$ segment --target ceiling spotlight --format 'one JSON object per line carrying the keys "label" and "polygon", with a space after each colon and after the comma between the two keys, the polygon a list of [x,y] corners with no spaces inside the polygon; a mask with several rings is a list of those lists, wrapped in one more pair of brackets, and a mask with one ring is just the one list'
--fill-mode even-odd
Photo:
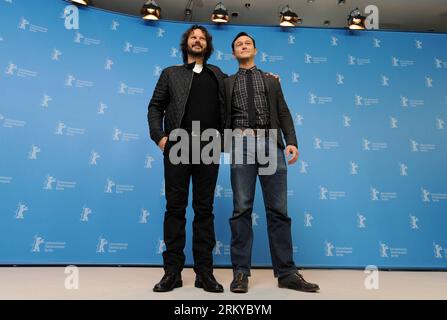
{"label": "ceiling spotlight", "polygon": [[365,17],[361,15],[361,14],[358,8],[352,10],[350,14],[348,16],[348,28],[354,30],[361,30],[365,29]]}
{"label": "ceiling spotlight", "polygon": [[88,6],[90,1],[88,0],[71,0],[72,3],[80,5]]}
{"label": "ceiling spotlight", "polygon": [[184,14],[186,15],[184,16],[188,16],[192,15],[193,0],[189,0],[185,8]]}
{"label": "ceiling spotlight", "polygon": [[339,5],[344,5],[346,2],[346,0],[338,0],[337,3]]}
{"label": "ceiling spotlight", "polygon": [[216,6],[212,13],[211,20],[216,23],[228,23],[229,21],[229,16],[228,11],[222,3],[223,2],[219,2]]}
{"label": "ceiling spotlight", "polygon": [[297,23],[301,23],[302,19],[298,17],[298,15],[290,9],[289,5],[286,5],[282,10],[280,13],[280,26],[287,27],[292,27],[296,25]]}
{"label": "ceiling spotlight", "polygon": [[148,0],[143,6],[140,13],[141,13],[143,19],[146,20],[159,20],[161,11],[161,9],[154,0]]}

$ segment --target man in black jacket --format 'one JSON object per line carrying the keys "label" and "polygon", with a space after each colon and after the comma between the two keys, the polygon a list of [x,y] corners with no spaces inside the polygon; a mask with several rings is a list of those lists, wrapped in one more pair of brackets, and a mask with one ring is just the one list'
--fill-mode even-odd
{"label": "man in black jacket", "polygon": [[[234,275],[230,288],[231,292],[242,293],[248,292],[248,278],[250,274],[253,237],[252,224],[252,213],[256,182],[258,175],[260,180],[266,209],[270,250],[274,274],[278,279],[278,287],[310,292],[319,291],[318,285],[306,282],[298,272],[293,259],[291,228],[291,220],[287,213],[287,167],[285,162],[284,149],[287,156],[292,155],[287,163],[292,164],[297,161],[299,154],[293,121],[283,95],[279,81],[257,69],[254,60],[257,51],[254,38],[243,32],[237,35],[232,43],[233,54],[239,62],[239,72],[225,79],[226,101],[230,128],[240,131],[235,136],[234,142],[239,138],[239,143],[232,144],[233,163],[231,165],[231,176],[234,210],[230,222],[232,235],[231,248],[231,257]],[[275,163],[273,171],[266,174],[262,173],[266,163],[261,161],[260,154],[267,154],[269,159],[273,159]],[[285,144],[282,137],[281,130],[285,138]]]}
{"label": "man in black jacket", "polygon": [[[164,220],[164,240],[166,247],[163,256],[165,274],[161,280],[154,288],[154,292],[166,292],[182,286],[181,272],[185,262],[184,248],[185,240],[186,208],[188,204],[189,183],[192,177],[194,219],[193,224],[193,246],[194,268],[196,275],[195,286],[210,292],[223,292],[223,288],[213,276],[213,260],[212,251],[215,245],[213,205],[215,188],[218,175],[219,164],[214,162],[210,164],[189,162],[175,164],[171,160],[169,151],[174,143],[167,138],[174,129],[184,129],[192,139],[205,130],[215,129],[222,135],[225,125],[224,85],[223,80],[226,75],[217,67],[206,63],[213,51],[212,37],[204,26],[193,25],[183,35],[181,43],[184,64],[180,66],[172,66],[163,70],[157,83],[148,108],[148,119],[151,138],[164,153],[164,162],[165,193],[167,202]],[[193,132],[193,121],[200,121],[200,132]],[[192,156],[190,151],[188,157]]]}

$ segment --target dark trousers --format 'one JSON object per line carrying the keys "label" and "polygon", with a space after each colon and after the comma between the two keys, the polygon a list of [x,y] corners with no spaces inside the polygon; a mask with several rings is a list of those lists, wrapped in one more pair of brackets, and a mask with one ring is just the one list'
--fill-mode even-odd
{"label": "dark trousers", "polygon": [[164,154],[164,171],[166,200],[167,200],[164,222],[164,238],[166,249],[163,254],[164,267],[165,271],[181,272],[184,266],[185,260],[184,250],[185,242],[186,208],[188,204],[189,185],[192,177],[192,189],[193,195],[192,206],[194,211],[193,230],[193,239],[192,244],[194,263],[194,271],[197,273],[213,271],[213,259],[212,252],[215,245],[215,237],[213,207],[214,195],[218,174],[219,164],[172,164],[169,160],[168,147]]}
{"label": "dark trousers", "polygon": [[[231,181],[233,192],[233,202],[234,208],[233,215],[230,219],[230,223],[232,235],[231,246],[231,257],[234,273],[240,271],[250,276],[253,237],[252,222],[252,215],[256,184],[256,180],[258,176],[260,180],[264,201],[267,219],[268,235],[272,264],[275,277],[281,277],[296,272],[297,268],[294,264],[291,231],[291,220],[287,213],[287,169],[283,150],[277,147],[276,142],[269,145],[269,138],[262,138],[255,142],[255,137],[244,137],[244,146],[242,151],[244,158],[244,164],[231,164]],[[275,172],[271,175],[258,175],[258,171],[261,166],[253,150],[247,150],[247,143],[249,139],[258,148],[267,148],[267,153],[276,152],[277,166]],[[252,159],[254,163],[250,165],[248,159]],[[236,145],[233,144],[233,156]]]}

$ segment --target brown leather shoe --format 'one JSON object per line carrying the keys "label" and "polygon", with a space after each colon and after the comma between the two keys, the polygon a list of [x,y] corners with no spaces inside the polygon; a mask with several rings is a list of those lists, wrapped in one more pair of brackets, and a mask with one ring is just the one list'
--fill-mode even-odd
{"label": "brown leather shoe", "polygon": [[235,275],[230,287],[231,292],[238,293],[247,293],[248,291],[248,276],[245,274],[241,272],[237,272]]}
{"label": "brown leather shoe", "polygon": [[304,280],[303,276],[298,272],[286,276],[278,279],[278,287],[282,288],[286,288],[299,291],[308,292],[316,292],[320,290],[319,286],[316,284],[310,283]]}

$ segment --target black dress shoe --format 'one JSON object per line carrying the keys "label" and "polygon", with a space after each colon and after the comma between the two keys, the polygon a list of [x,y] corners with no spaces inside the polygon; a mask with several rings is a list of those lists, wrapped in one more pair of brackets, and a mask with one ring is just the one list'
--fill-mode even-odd
{"label": "black dress shoe", "polygon": [[166,292],[171,291],[175,288],[183,287],[182,286],[182,284],[181,273],[167,272],[163,277],[160,282],[155,285],[153,289],[154,292]]}
{"label": "black dress shoe", "polygon": [[203,288],[205,291],[219,293],[224,292],[223,286],[217,282],[212,273],[199,273],[201,274],[196,274],[195,287],[199,288]]}
{"label": "black dress shoe", "polygon": [[283,288],[293,289],[294,290],[306,292],[316,292],[321,289],[320,288],[317,284],[310,283],[304,280],[303,276],[298,272],[278,279],[278,287]]}
{"label": "black dress shoe", "polygon": [[241,272],[237,272],[230,286],[230,288],[231,292],[238,293],[247,293],[248,291],[248,276],[245,274]]}

